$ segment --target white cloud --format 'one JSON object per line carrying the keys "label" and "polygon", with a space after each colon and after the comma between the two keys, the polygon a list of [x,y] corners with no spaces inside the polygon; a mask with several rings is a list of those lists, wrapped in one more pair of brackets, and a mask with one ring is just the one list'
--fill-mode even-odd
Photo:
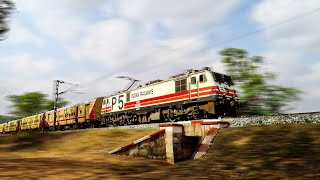
{"label": "white cloud", "polygon": [[[60,1],[45,0],[35,3],[18,0],[17,5],[18,10],[21,14],[32,18],[32,24],[37,28],[40,33],[47,36],[60,41],[62,47],[68,48],[71,55],[77,58],[85,57],[88,59],[99,60],[112,68],[118,67],[135,59],[139,59],[144,56],[149,56],[148,52],[156,52],[156,48],[160,52],[167,52],[169,47],[165,47],[162,51],[161,37],[155,37],[160,34],[166,34],[167,38],[177,41],[179,39],[188,41],[188,36],[196,37],[205,34],[208,30],[221,29],[218,25],[238,2],[233,0],[227,2],[219,0],[206,0],[198,1],[190,0],[182,2],[180,1],[146,1],[142,0],[130,1],[99,1],[81,2],[74,0]],[[101,21],[89,21],[87,16],[91,13],[98,15],[101,9],[108,18]],[[35,37],[29,37],[29,41],[35,40]],[[197,46],[193,42],[191,46]]]}
{"label": "white cloud", "polygon": [[47,16],[44,18],[40,18],[34,23],[37,27],[43,34],[55,39],[61,42],[62,43],[66,43],[70,41],[73,41],[80,37],[81,31],[87,27],[86,21],[66,14],[55,13],[51,13],[51,15]]}
{"label": "white cloud", "polygon": [[62,79],[67,79],[67,75],[59,75],[64,73],[60,69],[64,64],[60,62],[53,58],[33,55],[25,53],[20,53],[16,52],[13,54],[5,55],[4,54],[0,60],[1,67],[0,86],[0,98],[3,102],[0,106],[0,114],[4,114],[9,112],[9,101],[5,100],[8,95],[16,95],[21,94],[27,92],[32,92],[37,91],[46,94],[51,98],[52,93],[53,89],[53,80],[59,77],[65,77]]}
{"label": "white cloud", "polygon": [[26,74],[30,75],[37,76],[35,73],[43,75],[52,73],[57,67],[60,63],[55,62],[55,60],[50,58],[37,57],[35,58],[32,56],[28,54],[23,54],[19,53],[21,54],[11,55],[7,56],[0,60],[1,64],[2,64],[12,71],[11,72],[11,73],[18,74],[22,74],[26,75]]}
{"label": "white cloud", "polygon": [[43,0],[39,2],[34,3],[26,2],[28,1],[16,0],[17,8],[20,14],[28,16],[32,19],[32,23],[38,30],[40,32],[54,39],[61,41],[61,43],[65,43],[76,39],[80,36],[83,29],[87,28],[88,22],[85,15],[89,11],[99,7],[104,2],[97,0],[89,1],[63,0],[51,1],[53,0]]}
{"label": "white cloud", "polygon": [[192,34],[202,32],[207,28],[211,27],[220,23],[232,9],[237,5],[238,1],[234,0],[225,1],[221,0],[187,0],[183,1],[171,0],[154,1],[144,0],[138,0],[134,1],[130,0],[122,0],[115,3],[107,3],[105,10],[107,14],[119,16],[139,23],[146,24],[161,25],[170,32],[176,35],[181,35]]}
{"label": "white cloud", "polygon": [[0,78],[0,97],[3,101],[0,107],[0,114],[8,113],[9,111],[8,106],[10,105],[8,101],[4,101],[8,95],[16,95],[21,94],[27,92],[32,92],[37,91],[42,92],[50,96],[52,93],[52,80],[55,79],[57,70],[61,64],[54,59],[46,57],[39,57],[24,53],[14,54],[3,56],[0,60],[2,70]]}
{"label": "white cloud", "polygon": [[[150,67],[156,71],[164,65],[169,73],[176,67],[183,69],[197,66],[198,59],[204,59],[207,54],[205,47],[207,43],[206,33],[210,31],[221,30],[221,23],[232,9],[238,4],[238,1],[213,1],[209,0],[195,1],[191,0],[185,1],[143,1],[145,0],[129,1],[124,0],[120,1],[109,1],[102,8],[108,18],[103,21],[93,24],[83,33],[83,37],[77,46],[69,46],[70,52],[77,58],[82,58],[96,60],[103,62],[107,69],[112,69],[113,71],[126,69],[132,72],[147,71]],[[165,33],[164,37],[160,35]],[[208,61],[204,64],[212,62]]]}
{"label": "white cloud", "polygon": [[[279,24],[279,22],[286,22],[276,27],[268,29],[263,32],[266,42],[269,47],[266,52],[262,54],[266,57],[267,69],[276,72],[278,76],[277,84],[294,87],[304,91],[300,96],[303,100],[293,104],[297,108],[291,111],[315,111],[319,110],[316,104],[320,99],[317,89],[320,89],[320,84],[316,82],[320,79],[318,71],[314,69],[319,66],[317,56],[314,56],[314,53],[320,50],[320,37],[318,33],[320,30],[320,25],[315,20],[320,18],[320,13],[315,11],[315,8],[320,6],[320,2],[315,0],[311,0],[307,2],[303,1],[290,1],[264,0],[257,5],[252,14],[252,18],[264,27],[266,28],[271,27],[275,24]],[[290,21],[285,20],[290,19]]]}
{"label": "white cloud", "polygon": [[135,49],[136,46],[140,46],[140,42],[134,39],[134,32],[132,28],[128,22],[121,20],[110,20],[108,21],[103,21],[93,25],[87,29],[86,34],[80,41],[79,47],[71,47],[73,56],[74,55],[77,57],[87,57],[98,60],[109,66],[113,68],[118,66],[128,58],[128,54],[131,53],[130,49]]}
{"label": "white cloud", "polygon": [[252,14],[252,18],[256,21],[260,23],[262,26],[267,28],[279,23],[283,22],[280,26],[267,30],[264,32],[266,36],[269,40],[272,40],[272,44],[281,47],[287,46],[288,49],[302,51],[307,50],[316,46],[320,49],[320,38],[318,34],[320,30],[320,25],[315,20],[320,18],[320,13],[315,9],[320,6],[320,2],[316,0],[311,0],[307,2],[301,1],[294,1],[290,0],[284,1],[270,0],[268,1],[263,1],[259,4],[257,6]]}
{"label": "white cloud", "polygon": [[31,32],[25,27],[18,22],[13,22],[10,27],[11,29],[7,40],[5,41],[9,44],[26,44],[30,45],[31,44],[39,46],[43,44],[43,40],[41,39]]}
{"label": "white cloud", "polygon": [[[200,35],[194,36],[172,38],[167,40],[157,40],[149,39],[147,42],[143,41],[144,37],[136,36],[131,36],[136,33],[127,23],[120,21],[107,21],[93,26],[88,36],[82,42],[79,47],[70,50],[76,57],[89,58],[103,63],[108,70],[112,69],[112,72],[122,71],[126,71],[130,73],[140,74],[144,74],[144,80],[151,80],[150,78],[154,75],[167,74],[166,78],[171,74],[177,73],[183,70],[193,68],[200,68],[206,66],[220,67],[216,69],[222,73],[221,65],[219,61],[216,49],[211,49],[205,50],[206,41],[205,37]],[[111,73],[109,77],[113,74]]]}

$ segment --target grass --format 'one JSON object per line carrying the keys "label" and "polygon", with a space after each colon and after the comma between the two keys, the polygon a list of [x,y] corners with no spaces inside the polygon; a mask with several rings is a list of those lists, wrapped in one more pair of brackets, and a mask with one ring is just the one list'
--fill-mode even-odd
{"label": "grass", "polygon": [[150,178],[159,179],[179,179],[183,178],[194,179],[314,179],[320,179],[320,156],[320,124],[298,124],[294,125],[287,125],[235,128],[222,129],[214,141],[214,145],[210,148],[206,157],[201,160],[191,161],[191,160],[171,165],[163,161],[140,158],[111,155],[104,153],[144,136],[156,130],[101,130],[51,134],[43,133],[22,134],[11,136],[0,137],[0,179],[8,178],[13,179],[109,179],[135,178],[144,179]]}
{"label": "grass", "polygon": [[[173,171],[179,176],[181,172],[187,173],[182,166],[186,165],[190,168],[196,168],[205,176],[212,178],[221,177],[231,179],[315,179],[320,178],[320,158],[318,155],[320,152],[320,124],[305,124],[303,125],[286,125],[268,126],[252,127],[224,129],[220,131],[214,142],[214,146],[210,149],[206,158],[203,162],[195,161],[182,163],[177,166],[178,170]],[[186,176],[197,178],[199,176],[189,172]],[[213,173],[218,171],[218,174]]]}

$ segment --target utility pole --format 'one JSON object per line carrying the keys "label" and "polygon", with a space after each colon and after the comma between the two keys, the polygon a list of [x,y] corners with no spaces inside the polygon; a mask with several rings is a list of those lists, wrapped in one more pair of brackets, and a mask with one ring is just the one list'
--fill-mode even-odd
{"label": "utility pole", "polygon": [[54,118],[53,127],[53,131],[55,131],[56,127],[57,110],[57,106],[59,93],[59,83],[64,83],[63,81],[57,80],[55,82],[55,92],[54,107]]}
{"label": "utility pole", "polygon": [[[78,86],[78,84],[75,84],[67,83],[63,81],[59,80],[55,80],[55,85],[54,102],[54,114],[53,131],[57,130],[56,129],[56,123],[57,115],[58,99],[59,95],[67,92]],[[59,91],[59,84],[63,84],[62,83],[68,84],[73,86],[64,91],[60,92]]]}

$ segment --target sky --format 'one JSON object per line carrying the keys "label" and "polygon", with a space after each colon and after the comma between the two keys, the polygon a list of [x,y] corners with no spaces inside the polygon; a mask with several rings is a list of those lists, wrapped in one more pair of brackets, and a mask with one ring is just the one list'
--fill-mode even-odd
{"label": "sky", "polygon": [[15,0],[16,10],[10,19],[11,30],[7,35],[7,39],[0,42],[0,114],[9,114],[10,110],[6,96],[36,91],[42,92],[52,99],[53,89],[53,80],[61,80],[68,82],[60,86],[61,92],[71,86],[67,83],[80,84],[75,92],[66,93],[61,96],[72,104],[89,100],[96,97],[110,95],[127,87],[129,82],[115,77],[125,75],[141,80],[141,84],[156,79],[164,79],[188,69],[199,69],[203,67],[212,67],[214,71],[224,73],[225,69],[221,61],[219,51],[227,47],[242,48],[248,51],[250,56],[263,56],[265,61],[261,70],[271,71],[277,74],[277,79],[272,84],[297,88],[301,90],[300,101],[293,102],[290,107],[284,108],[285,112],[304,112],[319,111],[318,102],[320,102],[320,53],[320,25],[316,19],[320,19],[320,1],[316,0],[303,1],[299,0],[227,0],[92,0],[88,1],[70,0]]}

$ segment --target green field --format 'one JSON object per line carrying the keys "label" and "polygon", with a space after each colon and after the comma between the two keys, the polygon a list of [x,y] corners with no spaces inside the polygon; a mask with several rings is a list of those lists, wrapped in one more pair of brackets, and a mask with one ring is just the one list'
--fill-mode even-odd
{"label": "green field", "polygon": [[25,133],[17,135],[0,137],[0,179],[98,179],[114,179],[129,178],[179,179],[183,178],[194,179],[307,179],[320,179],[320,124],[298,124],[294,125],[284,125],[237,128],[230,128],[221,130],[215,139],[206,157],[200,160],[187,161],[171,165],[163,161],[140,158],[111,155],[106,154],[106,152],[146,135],[155,130],[100,130],[65,133],[43,134],[33,133]]}

